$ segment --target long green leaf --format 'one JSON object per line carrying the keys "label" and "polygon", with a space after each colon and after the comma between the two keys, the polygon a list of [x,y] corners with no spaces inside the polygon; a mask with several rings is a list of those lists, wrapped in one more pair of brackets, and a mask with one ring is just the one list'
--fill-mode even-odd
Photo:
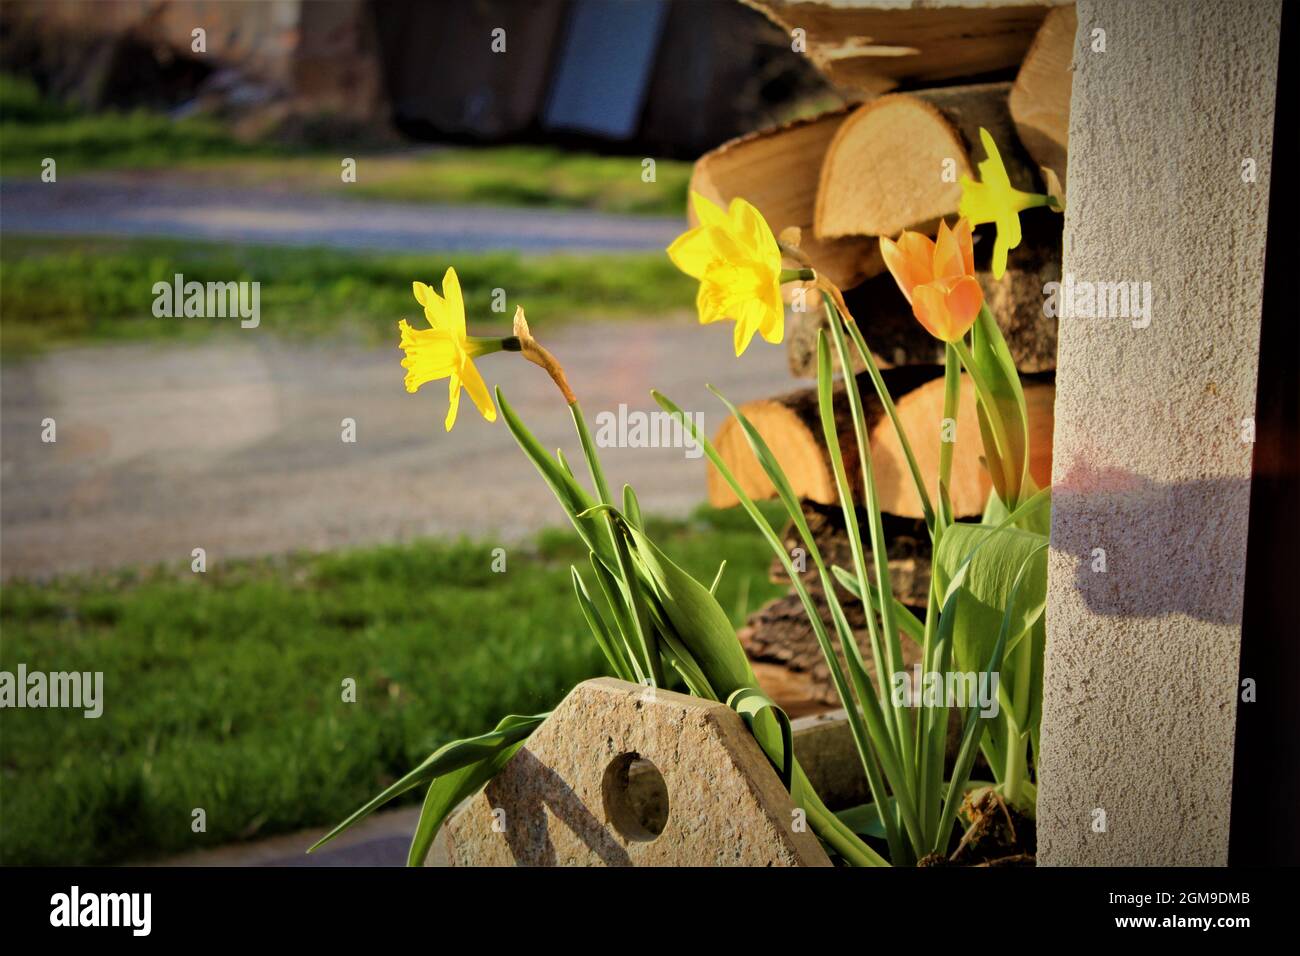
{"label": "long green leaf", "polygon": [[635,683],[635,675],[627,661],[619,641],[615,640],[598,609],[592,601],[583,580],[576,567],[571,567],[571,574],[578,603],[591,632],[618,678]]}
{"label": "long green leaf", "polygon": [[[1017,368],[997,322],[986,304],[982,307],[972,331],[972,347],[970,353],[981,372],[991,394],[994,407],[990,408],[983,403],[978,407],[980,427],[987,453],[994,428],[989,416],[998,416],[1008,442],[1002,469],[1004,480],[1001,488],[995,479],[994,484],[1007,507],[1012,510],[1022,499],[1028,472],[1028,427],[1026,403]],[[994,464],[990,459],[991,473]]]}
{"label": "long green leaf", "polygon": [[494,730],[476,737],[452,741],[438,749],[416,767],[357,810],[310,848],[311,852],[322,846],[387,802],[411,789],[435,778],[490,758],[504,748],[524,739],[548,716],[550,712],[532,716],[510,715],[502,719]]}
{"label": "long green leaf", "polygon": [[791,788],[794,758],[793,734],[790,720],[787,714],[756,686],[737,689],[727,699],[726,704],[741,716],[778,772],[787,790]]}
{"label": "long green leaf", "polygon": [[437,834],[443,823],[462,801],[471,796],[498,774],[526,741],[521,740],[503,747],[490,757],[434,779],[429,786],[408,854],[407,865],[411,867],[423,866]]}
{"label": "long green leaf", "polygon": [[[1012,527],[992,528],[982,525],[955,523],[945,530],[934,558],[933,572],[945,597],[958,568],[966,563],[966,573],[962,583],[956,590],[958,616],[953,645],[958,668],[972,671],[988,657],[1005,612],[1012,611],[1008,641],[1019,639],[1043,613],[1046,597],[1046,540],[1043,536]],[[1013,588],[1026,595],[1013,608],[1010,604]],[[1037,556],[1020,579],[1020,570],[1030,554]]]}
{"label": "long green leaf", "polygon": [[[944,850],[955,816],[961,789],[972,768],[982,733],[987,725],[994,723],[995,718],[982,716],[977,708],[971,707],[968,711],[957,759],[954,765],[933,850],[939,853]],[[1013,583],[999,627],[998,634],[984,671],[987,680],[1003,669],[1004,653],[1013,624],[1014,610],[1020,589],[1037,555],[1047,549],[1045,540],[1032,552],[1026,555],[1015,571]],[[940,622],[940,632],[946,631],[949,640],[959,615],[957,593],[955,589],[945,602]],[[958,573],[964,572],[969,565],[964,565]]]}

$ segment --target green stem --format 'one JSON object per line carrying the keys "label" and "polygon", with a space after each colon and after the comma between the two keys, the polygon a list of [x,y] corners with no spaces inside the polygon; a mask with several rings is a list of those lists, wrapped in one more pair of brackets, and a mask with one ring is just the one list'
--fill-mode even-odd
{"label": "green stem", "polygon": [[598,455],[579,403],[575,400],[569,406],[594,485],[601,503],[609,505],[613,503]]}
{"label": "green stem", "polygon": [[[855,376],[846,373],[844,380],[857,442],[878,589],[882,595],[892,595],[887,551],[873,469],[863,407]],[[884,633],[885,673],[877,675],[882,691],[893,704],[893,695],[888,692],[894,675],[901,664],[902,656],[892,601],[882,601],[881,622]],[[910,777],[914,770],[908,753],[911,734],[911,724],[908,707],[891,706],[894,712],[893,723],[900,751],[905,755],[904,766]],[[824,296],[834,342],[842,370],[852,368],[841,327],[846,323],[829,296]],[[858,569],[860,586],[866,594],[866,565],[860,532],[853,536],[856,540],[854,559]],[[845,495],[846,515],[855,531],[858,525],[847,486],[841,493]],[[868,620],[874,627],[874,615],[868,614]]]}
{"label": "green stem", "polygon": [[[950,344],[955,349],[971,378],[976,390],[979,402],[983,406],[988,423],[994,434],[997,455],[1008,488],[1014,487],[1014,480],[1006,470],[1014,465],[1010,460],[1010,444],[1003,420],[988,383],[963,339]],[[1014,510],[1016,502],[1006,502],[1008,510]]]}
{"label": "green stem", "polygon": [[1027,724],[1028,718],[1030,683],[1032,664],[1032,634],[1028,633],[1022,636],[1014,654],[1015,674],[1008,725],[1007,756],[1004,784],[1006,800],[1016,804],[1021,804],[1021,792],[1027,771],[1026,750],[1029,742],[1023,738],[1023,729]]}
{"label": "green stem", "polygon": [[[944,489],[949,488],[955,441],[955,426],[960,397],[960,363],[957,351],[952,344],[946,344],[945,355],[945,383],[943,421],[941,428],[941,436],[939,468],[940,521],[945,527],[952,522],[950,500]],[[949,427],[950,422],[954,433],[952,441],[943,440],[943,431]]]}
{"label": "green stem", "polygon": [[[913,834],[913,845],[918,856],[924,854],[927,842],[923,826],[926,808],[917,806],[917,772],[913,749],[913,726],[908,702],[899,704],[888,690],[901,665],[902,653],[892,600],[884,600],[893,594],[888,565],[888,554],[862,404],[856,377],[847,371],[844,378],[855,430],[878,589],[881,596],[881,626],[884,633],[885,673],[877,675],[893,715],[892,726],[894,742],[901,759],[904,788],[895,787],[895,796],[905,821],[910,817],[917,822],[907,829]],[[825,295],[825,305],[841,368],[847,370],[852,368],[842,328],[847,323],[829,295]],[[859,533],[854,556],[863,595],[868,593],[865,559]],[[866,606],[869,623],[874,627],[874,616]],[[846,516],[854,505],[849,499],[846,503]],[[856,515],[851,522],[856,527]]]}
{"label": "green stem", "polygon": [[911,476],[921,504],[922,512],[928,528],[932,531],[936,520],[932,504],[907,434],[903,428],[894,403],[875,360],[860,330],[854,322],[845,322],[846,326],[877,392],[878,397],[890,419],[905,455]]}
{"label": "green stem", "polygon": [[522,351],[522,344],[519,338],[515,336],[501,337],[479,337],[467,336],[466,341],[468,347],[467,350],[472,357],[503,351],[518,352]]}
{"label": "green stem", "polygon": [[[644,673],[655,687],[663,687],[664,679],[656,635],[650,626],[627,546],[615,524],[613,514],[607,510],[604,514],[606,527],[614,547],[614,554],[629,604],[634,629]],[[613,507],[613,502],[595,444],[590,433],[579,403],[575,399],[569,406],[594,485],[601,503]]]}

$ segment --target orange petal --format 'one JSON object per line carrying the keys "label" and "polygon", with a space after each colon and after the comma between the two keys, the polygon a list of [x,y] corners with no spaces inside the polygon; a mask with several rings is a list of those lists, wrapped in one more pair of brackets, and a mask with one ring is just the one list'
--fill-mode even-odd
{"label": "orange petal", "polygon": [[943,290],[937,285],[917,285],[913,290],[912,303],[913,313],[918,322],[933,336],[944,341],[954,341],[946,336],[951,325],[948,315]]}
{"label": "orange petal", "polygon": [[934,246],[933,261],[933,278],[938,279],[956,278],[965,274],[963,255],[956,235],[947,225],[946,221],[941,220]]}
{"label": "orange petal", "polygon": [[972,227],[970,222],[964,218],[959,218],[953,230],[955,236],[962,255],[963,265],[963,274],[974,276],[973,243]]}
{"label": "orange petal", "polygon": [[881,237],[880,244],[883,260],[905,297],[911,302],[913,289],[918,285],[932,281],[934,245],[929,238],[919,233],[904,231],[896,243],[886,237]]}
{"label": "orange petal", "polygon": [[939,281],[914,288],[913,312],[918,321],[934,336],[945,342],[956,342],[968,331],[978,315],[983,303],[983,294],[978,282],[972,277],[964,276],[950,282]]}

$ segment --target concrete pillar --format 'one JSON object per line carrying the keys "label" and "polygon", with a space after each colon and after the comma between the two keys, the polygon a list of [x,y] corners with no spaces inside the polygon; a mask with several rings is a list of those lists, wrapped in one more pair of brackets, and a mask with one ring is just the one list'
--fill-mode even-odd
{"label": "concrete pillar", "polygon": [[1053,475],[1054,492],[1038,822],[1039,862],[1046,865],[1222,865],[1226,863],[1252,452],[1249,419],[1254,415],[1281,3],[1277,0],[1188,0],[1176,3],[1080,0],[1072,98],[1063,273],[1075,283],[1074,305],[1086,313],[1086,283],[1138,283],[1143,298],[1128,303],[1094,288],[1119,317],[1062,316],[1060,323]]}

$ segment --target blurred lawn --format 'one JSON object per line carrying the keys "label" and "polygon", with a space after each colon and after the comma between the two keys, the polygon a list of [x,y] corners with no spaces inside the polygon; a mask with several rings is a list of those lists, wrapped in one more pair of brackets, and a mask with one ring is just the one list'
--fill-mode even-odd
{"label": "blurred lawn", "polygon": [[[44,157],[56,158],[60,177],[94,171],[155,168],[183,172],[222,187],[275,186],[387,200],[589,209],[610,212],[681,215],[685,208],[691,164],[667,159],[656,159],[654,183],[642,181],[642,157],[615,157],[566,152],[546,147],[431,148],[369,155],[340,147],[292,149],[267,143],[253,144],[237,141],[216,121],[198,118],[175,120],[150,111],[84,113],[41,97],[30,80],[0,73],[0,176],[38,177]],[[357,159],[357,182],[344,185],[340,178],[342,157]]]}
{"label": "blurred lawn", "polygon": [[[604,673],[603,661],[582,620],[570,587],[569,562],[587,563],[575,534],[556,531],[507,551],[507,572],[491,572],[493,542],[433,541],[210,567],[203,576],[175,566],[92,578],[67,578],[42,586],[19,582],[0,587],[0,667],[13,673],[20,661],[33,671],[104,671],[104,715],[86,720],[78,710],[7,709],[0,751],[0,864],[9,865],[106,863],[168,855],[335,822],[450,739],[486,731],[505,713],[536,713],[552,708],[577,681]],[[728,560],[718,597],[735,619],[781,590],[766,580],[768,554],[743,512],[701,509],[691,521],[652,521],[652,533],[671,556],[706,582]],[[207,833],[191,833],[191,811],[206,810]],[[357,702],[342,702],[341,681],[355,678]]]}
{"label": "blurred lawn", "polygon": [[[445,268],[454,263],[464,291],[469,327],[481,335],[495,326],[507,330],[515,304],[523,304],[534,329],[558,320],[656,315],[693,305],[693,281],[678,271],[663,253],[586,256],[524,256],[514,253],[401,254],[274,246],[240,246],[161,239],[58,238],[6,235],[0,238],[0,350],[9,359],[58,344],[156,339],[193,339],[241,332],[237,318],[157,318],[152,315],[153,284],[181,273],[187,281],[260,281],[261,328],[293,336],[345,335],[371,342],[393,342],[398,318],[418,319],[418,308],[411,294],[411,280],[418,279],[440,286]],[[509,313],[491,312],[492,289],[506,289]]]}

